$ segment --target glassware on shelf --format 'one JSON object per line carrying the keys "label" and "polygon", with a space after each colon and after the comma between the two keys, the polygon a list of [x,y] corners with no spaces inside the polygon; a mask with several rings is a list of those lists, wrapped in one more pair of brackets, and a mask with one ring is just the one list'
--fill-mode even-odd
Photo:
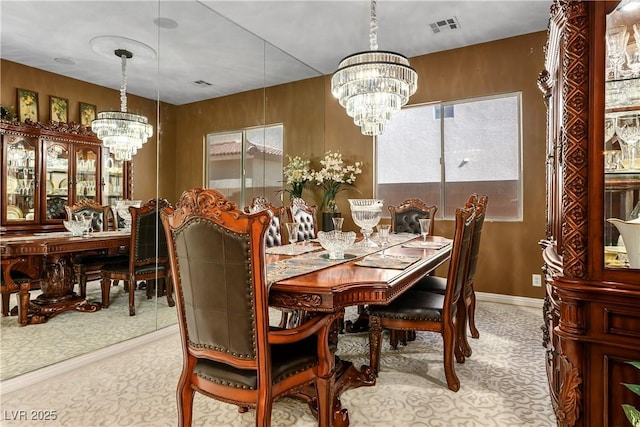
{"label": "glassware on shelf", "polygon": [[625,25],[619,25],[608,28],[606,33],[607,55],[609,60],[609,64],[612,70],[614,79],[618,79],[620,76],[620,72],[625,59],[625,50],[629,37],[629,33]]}
{"label": "glassware on shelf", "polygon": [[622,143],[623,159],[622,161],[625,168],[632,170],[636,170],[640,169],[640,161],[638,158],[637,148],[640,141],[640,113],[635,113],[633,114],[624,115],[616,117],[616,133],[621,141]]}
{"label": "glassware on shelf", "polygon": [[604,141],[605,149],[607,149],[607,143],[611,141],[615,134],[615,119],[611,117],[606,117],[604,123]]}
{"label": "glassware on shelf", "polygon": [[632,77],[640,77],[640,49],[636,43],[631,43],[626,46],[625,52],[627,65],[629,69]]}
{"label": "glassware on shelf", "polygon": [[370,239],[373,229],[379,222],[382,216],[383,200],[375,199],[348,199],[350,206],[353,219],[356,225],[360,226],[363,239],[358,245],[366,247],[378,247],[378,245]]}

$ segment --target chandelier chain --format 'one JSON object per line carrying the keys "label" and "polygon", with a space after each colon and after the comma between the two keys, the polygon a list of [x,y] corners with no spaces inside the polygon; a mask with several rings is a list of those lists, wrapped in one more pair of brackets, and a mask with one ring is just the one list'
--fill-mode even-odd
{"label": "chandelier chain", "polygon": [[126,54],[123,53],[121,56],[121,60],[122,76],[120,92],[121,112],[127,112],[127,108],[126,87],[127,83],[126,74],[126,63],[127,59]]}
{"label": "chandelier chain", "polygon": [[376,8],[377,1],[373,0],[371,2],[371,11],[370,34],[370,50],[378,50],[377,35],[378,25],[377,21]]}

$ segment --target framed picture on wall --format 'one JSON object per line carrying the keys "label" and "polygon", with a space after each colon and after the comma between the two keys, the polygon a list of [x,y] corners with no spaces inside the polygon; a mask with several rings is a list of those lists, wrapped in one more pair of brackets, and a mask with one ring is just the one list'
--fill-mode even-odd
{"label": "framed picture on wall", "polygon": [[50,96],[50,120],[57,122],[68,122],[68,99],[63,98],[54,96]]}
{"label": "framed picture on wall", "polygon": [[80,102],[79,115],[80,113],[80,124],[84,126],[91,126],[91,122],[96,118],[96,106],[88,103]]}
{"label": "framed picture on wall", "polygon": [[34,122],[38,122],[38,93],[31,90],[17,88],[17,92],[18,118],[20,122],[24,122],[28,119]]}

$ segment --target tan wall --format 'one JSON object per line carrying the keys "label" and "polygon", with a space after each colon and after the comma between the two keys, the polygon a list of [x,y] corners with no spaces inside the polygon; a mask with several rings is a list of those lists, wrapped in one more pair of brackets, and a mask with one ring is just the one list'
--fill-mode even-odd
{"label": "tan wall", "polygon": [[[292,83],[189,104],[178,107],[178,132],[179,138],[176,155],[176,185],[179,193],[189,188],[204,185],[204,140],[206,134],[281,123],[284,125],[284,152],[293,155],[317,155],[323,152],[324,136],[324,114],[323,109],[324,81],[321,77]],[[266,194],[264,196],[273,200],[274,195]]]}
{"label": "tan wall", "polygon": [[[3,106],[13,106],[16,114],[17,88],[29,89],[39,93],[39,121],[45,122],[50,119],[49,110],[49,95],[67,98],[69,102],[69,121],[79,122],[79,102],[87,103],[96,105],[98,112],[108,110],[120,110],[120,104],[119,91],[110,89],[19,64],[1,59],[0,66],[1,76],[0,101]],[[128,94],[127,99],[128,111],[146,115],[154,127],[154,134],[133,159],[134,178],[133,197],[145,200],[156,197],[156,183],[158,183],[160,197],[168,198],[173,195],[166,195],[170,183],[173,187],[173,177],[162,176],[156,180],[156,158],[158,125],[156,120],[157,114],[157,101],[147,99]]]}
{"label": "tan wall", "polygon": [[[348,161],[365,161],[364,173],[358,178],[357,185],[362,194],[352,191],[339,194],[338,209],[345,213],[349,212],[347,197],[373,197],[374,142],[372,138],[363,136],[330,93],[330,75],[293,83],[180,106],[160,104],[160,126],[154,126],[161,142],[158,147],[155,136],[134,159],[134,186],[136,198],[151,198],[155,193],[155,171],[157,148],[159,159],[159,194],[174,202],[183,190],[204,184],[204,137],[206,133],[233,130],[266,124],[284,123],[285,154],[309,156],[317,160],[327,150],[339,150]],[[543,47],[546,41],[546,31],[419,57],[411,58],[411,64],[419,73],[419,90],[410,100],[411,104],[452,100],[510,92],[522,91],[524,194],[524,222],[485,222],[480,258],[476,280],[476,291],[540,298],[544,296],[544,289],[531,287],[531,274],[539,274],[542,261],[537,241],[544,236],[545,173],[544,163],[545,129],[545,108],[535,80],[544,63]],[[118,105],[118,92],[2,60],[2,105],[14,105],[16,87],[37,90],[40,94],[40,119],[48,119],[48,94],[69,98],[71,119],[77,118],[79,101],[96,104],[99,111]],[[138,111],[153,119],[156,115],[156,102],[130,96],[129,101],[133,111]],[[438,234],[451,236],[453,227],[452,221],[439,221],[435,227]],[[319,202],[321,195],[316,192],[306,192],[304,197]],[[346,228],[355,229],[347,213]]]}

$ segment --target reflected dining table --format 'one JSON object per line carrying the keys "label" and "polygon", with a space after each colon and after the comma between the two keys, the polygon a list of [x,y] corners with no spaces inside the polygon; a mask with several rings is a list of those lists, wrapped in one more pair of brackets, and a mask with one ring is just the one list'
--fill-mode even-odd
{"label": "reflected dining table", "polygon": [[[269,305],[273,307],[310,312],[343,312],[346,307],[370,304],[387,304],[415,284],[418,280],[449,260],[451,253],[451,240],[440,236],[429,236],[424,244],[419,236],[406,233],[390,235],[390,242],[385,251],[385,257],[380,257],[379,249],[356,247],[345,250],[345,260],[328,260],[326,252],[319,246],[295,245],[297,255],[288,255],[288,245],[267,249],[267,282],[269,286]],[[370,367],[365,365],[358,369],[352,363],[336,358],[336,374],[333,425],[339,427],[349,426],[348,411],[340,404],[340,395],[346,390],[357,387],[375,385],[376,375]],[[313,409],[314,391],[310,389],[299,393],[295,397],[306,400]],[[331,336],[333,350],[337,347],[339,328],[337,324]]]}
{"label": "reflected dining table", "polygon": [[41,295],[30,301],[26,324],[35,324],[47,322],[51,317],[68,310],[74,310],[84,312],[94,312],[100,310],[102,304],[95,302],[90,302],[73,291],[75,280],[74,271],[71,259],[72,254],[90,251],[110,251],[123,252],[128,250],[130,243],[130,231],[114,231],[94,232],[86,236],[72,236],[70,232],[52,232],[0,237],[0,255],[4,258],[24,258],[26,262],[16,264],[15,268],[40,281]]}

